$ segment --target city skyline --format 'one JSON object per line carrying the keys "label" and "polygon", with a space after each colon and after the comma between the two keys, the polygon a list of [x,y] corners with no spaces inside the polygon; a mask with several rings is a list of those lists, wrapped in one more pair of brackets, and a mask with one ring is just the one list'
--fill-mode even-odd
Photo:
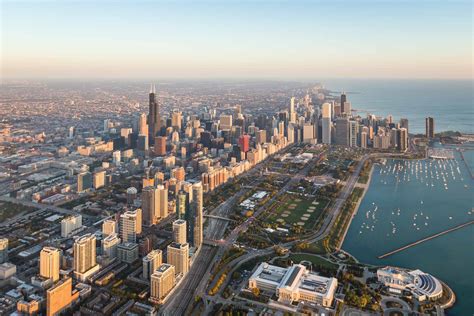
{"label": "city skyline", "polygon": [[301,79],[324,78],[403,78],[472,79],[472,4],[468,1],[445,2],[439,1],[411,2],[405,1],[317,2],[232,2],[223,4],[212,1],[195,3],[184,1],[179,3],[142,1],[137,4],[129,1],[82,2],[32,1],[4,1],[2,3],[2,75],[3,79],[16,78],[180,78]]}

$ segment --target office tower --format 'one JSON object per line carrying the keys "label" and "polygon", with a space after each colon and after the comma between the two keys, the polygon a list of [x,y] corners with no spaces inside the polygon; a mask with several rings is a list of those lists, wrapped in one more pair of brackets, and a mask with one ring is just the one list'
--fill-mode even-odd
{"label": "office tower", "polygon": [[6,238],[0,238],[0,263],[4,263],[8,261],[8,239]]}
{"label": "office tower", "polygon": [[176,283],[175,272],[175,267],[169,264],[163,264],[151,275],[150,290],[150,300],[158,303],[172,290]]}
{"label": "office tower", "polygon": [[150,280],[151,276],[162,264],[162,251],[159,249],[155,249],[157,250],[153,250],[146,255],[142,260],[143,270],[143,278],[149,280]]}
{"label": "office tower", "polygon": [[95,172],[93,176],[93,185],[94,189],[98,189],[104,186],[105,184],[105,176],[106,174],[105,170],[103,170],[101,171]]}
{"label": "office tower", "polygon": [[142,209],[137,209],[133,211],[127,211],[120,215],[120,236],[123,242],[129,242],[136,243],[136,236],[141,233]]}
{"label": "office tower", "polygon": [[308,143],[310,143],[314,141],[314,127],[312,123],[308,122],[303,125],[303,142]]}
{"label": "office tower", "polygon": [[250,145],[250,136],[248,135],[241,135],[239,139],[238,144],[241,151],[246,153],[247,152],[249,151]]}
{"label": "office tower", "polygon": [[73,137],[74,139],[74,127],[72,126],[70,127],[69,128],[68,138],[72,139]]}
{"label": "office tower", "polygon": [[220,122],[219,129],[222,130],[231,130],[232,126],[232,115],[221,115],[219,119],[219,124]]}
{"label": "office tower", "polygon": [[73,266],[76,277],[82,281],[87,279],[91,275],[95,272],[98,271],[99,267],[96,263],[96,237],[92,234],[87,234],[75,240],[73,247]]}
{"label": "office tower", "polygon": [[256,142],[260,144],[266,143],[267,139],[266,134],[266,130],[262,129],[257,132],[256,138]]}
{"label": "office tower", "polygon": [[324,103],[322,106],[322,142],[325,144],[331,144],[331,104],[329,103]]}
{"label": "office tower", "polygon": [[172,127],[177,129],[179,130],[181,129],[182,119],[182,113],[179,111],[175,111],[172,113],[171,122],[172,120],[171,125]]}
{"label": "office tower", "polygon": [[289,122],[292,123],[296,123],[297,113],[295,111],[295,97],[291,97],[290,101],[289,118]]}
{"label": "office tower", "polygon": [[113,219],[106,219],[102,224],[102,233],[105,237],[115,233],[117,233],[117,222]]}
{"label": "office tower", "polygon": [[138,134],[140,135],[144,135],[148,136],[149,132],[147,122],[147,118],[145,113],[141,113],[139,117],[138,124]]}
{"label": "office tower", "polygon": [[141,135],[138,135],[137,145],[137,149],[138,151],[147,153],[149,148],[149,145],[148,136],[143,134],[139,134]]}
{"label": "office tower", "polygon": [[120,262],[124,262],[130,264],[134,262],[138,259],[139,253],[139,248],[138,244],[130,242],[124,242],[126,243],[122,243],[117,246],[117,258]]}
{"label": "office tower", "polygon": [[92,174],[89,172],[85,172],[78,174],[77,181],[77,192],[82,192],[91,188],[93,183],[92,178]]}
{"label": "office tower", "polygon": [[425,120],[426,133],[426,137],[430,139],[433,138],[434,138],[434,118],[432,117],[427,117]]}
{"label": "office tower", "polygon": [[399,130],[395,128],[392,128],[390,132],[390,145],[391,147],[399,149],[399,142],[400,138],[399,134]]}
{"label": "office tower", "polygon": [[339,145],[348,146],[349,144],[349,121],[347,117],[340,117],[335,119],[335,127],[334,144]]}
{"label": "office tower", "polygon": [[173,230],[173,241],[180,244],[183,244],[187,242],[186,229],[187,231],[186,225],[186,221],[181,219],[177,219],[179,220],[174,221],[172,226]]}
{"label": "office tower", "polygon": [[344,105],[344,112],[342,112],[348,116],[351,116],[351,110],[352,112],[351,103],[349,102],[345,102]]}
{"label": "office tower", "polygon": [[347,113],[345,106],[345,104],[347,101],[347,97],[344,91],[341,95],[340,98],[341,112],[343,113]]}
{"label": "office tower", "polygon": [[154,151],[155,155],[161,156],[165,156],[167,152],[166,149],[166,144],[167,138],[163,136],[157,136],[159,137],[155,137]]}
{"label": "office tower", "polygon": [[166,188],[162,185],[158,185],[157,187],[158,203],[158,208],[159,216],[162,220],[168,216],[168,189]]}
{"label": "office tower", "polygon": [[181,244],[174,242],[167,246],[167,263],[172,265],[176,268],[175,273],[177,274],[182,273],[184,276],[189,270],[189,244],[187,243]]}
{"label": "office tower", "polygon": [[291,123],[288,125],[287,134],[287,140],[290,144],[295,142],[295,128],[293,123]]}
{"label": "office tower", "polygon": [[399,142],[398,140],[399,147],[398,147],[400,151],[405,152],[408,148],[408,132],[406,128],[400,128],[399,131],[398,135],[399,137]]}
{"label": "office tower", "polygon": [[159,199],[158,190],[152,186],[148,186],[143,189],[141,196],[142,204],[143,224],[147,226],[154,225],[158,223],[159,213]]}
{"label": "office tower", "polygon": [[118,149],[117,151],[114,151],[112,155],[113,160],[113,164],[116,166],[120,166],[121,158],[121,153]]}
{"label": "office tower", "polygon": [[180,182],[185,180],[185,169],[182,167],[175,167],[177,168],[173,168],[171,171],[170,177],[172,178],[176,178],[177,181],[181,181]]}
{"label": "office tower", "polygon": [[197,248],[201,246],[203,239],[203,190],[201,182],[193,184],[192,188],[193,194],[193,199],[191,203],[191,207],[194,218],[193,223],[192,231],[193,237],[193,246]]}
{"label": "office tower", "polygon": [[53,316],[60,315],[62,311],[70,307],[71,303],[79,298],[79,291],[72,295],[72,279],[69,277],[62,280],[55,285],[51,288],[47,290],[46,299],[46,316]]}
{"label": "office tower", "polygon": [[76,214],[78,215],[72,215],[65,218],[61,220],[61,237],[65,238],[69,237],[72,233],[82,228],[82,215]]}
{"label": "office tower", "polygon": [[400,128],[405,128],[407,130],[407,134],[409,130],[408,125],[409,127],[409,123],[408,119],[404,118],[401,118],[400,121]]}
{"label": "office tower", "polygon": [[361,132],[361,138],[360,147],[363,148],[367,148],[368,144],[368,137],[367,132]]}
{"label": "office tower", "polygon": [[102,253],[106,256],[110,258],[116,258],[117,256],[117,248],[121,241],[121,240],[116,233],[112,233],[106,237],[102,240]]}
{"label": "office tower", "polygon": [[188,193],[182,190],[180,191],[179,191],[177,196],[176,199],[176,210],[177,216],[179,219],[183,219],[185,216],[186,212],[189,207]]}
{"label": "office tower", "polygon": [[153,141],[158,134],[161,128],[161,118],[159,112],[159,105],[157,101],[156,102],[155,93],[156,93],[154,84],[152,86],[149,95],[149,105],[148,126],[149,130],[148,134],[150,141]]}
{"label": "office tower", "polygon": [[349,146],[352,147],[356,147],[358,146],[358,142],[359,126],[357,121],[351,121],[353,120],[349,121]]}
{"label": "office tower", "polygon": [[44,247],[40,253],[40,276],[48,279],[52,279],[53,283],[59,280],[60,260],[60,250],[56,248],[50,247]]}
{"label": "office tower", "polygon": [[104,132],[108,132],[110,124],[110,120],[109,119],[105,119],[103,122],[103,130]]}

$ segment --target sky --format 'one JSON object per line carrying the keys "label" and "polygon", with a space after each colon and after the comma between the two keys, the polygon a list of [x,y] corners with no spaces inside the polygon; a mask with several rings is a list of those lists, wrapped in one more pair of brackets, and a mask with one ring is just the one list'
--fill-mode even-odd
{"label": "sky", "polygon": [[1,78],[118,78],[122,79],[175,78],[251,78],[274,79],[351,78],[389,78],[472,79],[473,5],[471,1],[432,0],[326,1],[177,1],[88,1],[1,0]]}

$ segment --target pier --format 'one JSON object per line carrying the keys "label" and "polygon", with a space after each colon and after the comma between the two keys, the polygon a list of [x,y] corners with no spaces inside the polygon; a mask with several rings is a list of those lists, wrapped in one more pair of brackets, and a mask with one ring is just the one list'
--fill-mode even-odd
{"label": "pier", "polygon": [[474,224],[474,220],[468,222],[446,230],[441,232],[422,239],[404,246],[397,249],[389,252],[378,257],[378,259],[382,259],[389,256],[407,249],[422,243],[441,236],[460,229],[470,225]]}

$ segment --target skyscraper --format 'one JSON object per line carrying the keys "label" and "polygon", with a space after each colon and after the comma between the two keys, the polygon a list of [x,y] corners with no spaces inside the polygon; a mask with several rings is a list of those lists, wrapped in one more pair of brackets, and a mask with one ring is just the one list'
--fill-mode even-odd
{"label": "skyscraper", "polygon": [[151,88],[149,95],[149,107],[148,124],[149,132],[148,134],[150,142],[154,141],[156,136],[158,136],[161,126],[161,119],[159,111],[159,105],[155,97],[155,85],[152,85]]}
{"label": "skyscraper", "polygon": [[158,267],[162,265],[162,251],[159,249],[155,249],[150,252],[142,259],[143,271],[143,278],[149,280],[151,276],[158,268]]}
{"label": "skyscraper", "polygon": [[167,248],[167,263],[172,265],[176,268],[175,272],[176,274],[180,273],[185,274],[189,271],[189,244],[187,243],[179,244],[181,243],[172,242]]}
{"label": "skyscraper", "polygon": [[346,101],[347,103],[347,98],[345,92],[342,92],[341,96],[340,96],[341,112],[342,113],[346,113],[347,111],[346,107],[345,106]]}
{"label": "skyscraper", "polygon": [[40,276],[45,277],[43,278],[52,279],[54,283],[59,280],[60,260],[60,253],[59,249],[51,247],[44,247],[40,253]]}
{"label": "skyscraper", "polygon": [[154,150],[155,155],[161,156],[165,156],[167,152],[166,149],[166,144],[167,138],[163,136],[157,136],[159,137],[155,137]]}
{"label": "skyscraper", "polygon": [[325,144],[331,144],[331,104],[329,103],[324,103],[322,106],[322,142]]}
{"label": "skyscraper", "polygon": [[203,239],[203,190],[201,182],[193,184],[192,190],[193,192],[193,199],[191,203],[191,207],[193,215],[194,216],[192,229],[193,239],[193,246],[197,248],[201,246]]}
{"label": "skyscraper", "polygon": [[336,118],[335,123],[335,131],[334,144],[339,145],[348,146],[349,144],[349,122],[348,118],[346,116],[342,117]]}
{"label": "skyscraper", "polygon": [[137,209],[133,211],[127,211],[120,215],[120,236],[123,242],[129,242],[136,243],[136,236],[141,233],[141,217],[142,209]]}
{"label": "skyscraper", "polygon": [[157,224],[159,216],[159,197],[158,190],[152,186],[148,186],[143,189],[141,196],[142,203],[143,223],[144,225],[149,226]]}
{"label": "skyscraper", "polygon": [[350,121],[349,122],[349,146],[352,147],[357,147],[358,145],[359,126],[358,122],[356,121],[352,120]]}
{"label": "skyscraper", "polygon": [[117,234],[116,233],[112,233],[106,237],[102,240],[102,254],[110,258],[116,258],[117,256],[117,248],[121,241]]}
{"label": "skyscraper", "polygon": [[432,117],[427,117],[425,120],[426,133],[426,137],[430,139],[433,138],[434,138],[434,118]]}
{"label": "skyscraper", "polygon": [[138,124],[138,134],[141,135],[149,135],[149,131],[147,123],[147,117],[145,113],[141,113],[139,117]]}
{"label": "skyscraper", "polygon": [[173,265],[167,264],[163,264],[151,275],[150,294],[150,300],[159,303],[172,289],[176,283],[175,273],[175,269]]}
{"label": "skyscraper", "polygon": [[179,219],[173,222],[173,241],[177,243],[183,244],[187,242],[186,231],[186,221],[181,219]]}
{"label": "skyscraper", "polygon": [[73,263],[73,267],[77,278],[83,281],[84,280],[98,270],[99,267],[96,263],[96,237],[92,234],[86,234],[75,241],[73,248],[73,254],[74,258]]}
{"label": "skyscraper", "polygon": [[158,204],[158,208],[159,216],[162,220],[168,216],[168,190],[165,186],[161,185],[158,185],[157,188]]}

